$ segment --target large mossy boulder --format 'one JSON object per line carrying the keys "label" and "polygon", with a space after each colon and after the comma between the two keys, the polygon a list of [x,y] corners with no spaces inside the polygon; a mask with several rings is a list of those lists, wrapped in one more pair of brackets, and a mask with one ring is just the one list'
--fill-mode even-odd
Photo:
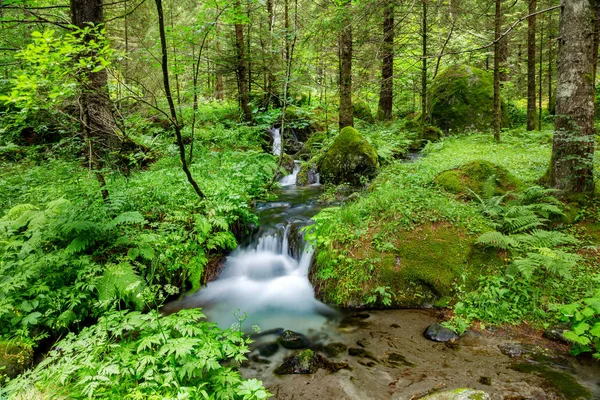
{"label": "large mossy boulder", "polygon": [[[474,67],[463,65],[453,65],[442,72],[433,82],[430,89],[430,116],[432,124],[439,127],[445,132],[449,133],[467,131],[488,131],[492,129],[493,123],[493,97],[494,91],[492,74]],[[509,120],[506,107],[502,101],[502,126],[508,126]]]}
{"label": "large mossy boulder", "polygon": [[480,197],[487,198],[497,195],[502,195],[510,191],[517,191],[523,189],[524,185],[521,181],[504,168],[486,161],[478,160],[463,165],[457,168],[441,172],[435,179],[436,184],[445,190],[456,195],[469,198],[474,197],[473,193]]}
{"label": "large mossy boulder", "polygon": [[328,150],[323,157],[319,165],[320,177],[322,183],[336,184],[347,183],[356,186],[361,185],[363,179],[370,179],[375,175],[379,166],[377,153],[373,146],[357,131],[351,127],[347,127],[342,129]]}
{"label": "large mossy boulder", "polygon": [[25,369],[32,365],[33,359],[33,351],[30,347],[7,341],[0,341],[0,382],[5,377],[12,379],[24,372]]}
{"label": "large mossy boulder", "polygon": [[[329,304],[350,308],[383,307],[416,308],[434,305],[446,305],[454,294],[455,284],[464,273],[470,279],[466,282],[469,287],[475,284],[475,277],[482,273],[482,268],[501,264],[496,250],[484,249],[476,246],[474,238],[466,229],[454,226],[447,222],[421,224],[409,229],[399,229],[390,227],[389,230],[374,232],[370,230],[363,234],[352,250],[353,257],[351,261],[360,269],[363,264],[372,265],[368,278],[360,288],[349,287],[344,278],[327,279],[320,273],[330,267],[322,254],[318,256],[309,276],[319,300]],[[369,296],[377,295],[377,288],[385,288],[388,293],[392,294],[391,304],[384,305],[379,297],[375,303],[366,301]]]}

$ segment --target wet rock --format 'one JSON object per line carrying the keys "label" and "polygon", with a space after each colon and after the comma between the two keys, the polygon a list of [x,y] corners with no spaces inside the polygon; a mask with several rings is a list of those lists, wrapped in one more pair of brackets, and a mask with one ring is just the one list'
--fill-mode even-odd
{"label": "wet rock", "polygon": [[398,353],[391,353],[387,355],[387,356],[383,361],[384,364],[387,365],[391,367],[399,367],[404,366],[413,367],[417,366],[415,364],[409,361],[402,355]]}
{"label": "wet rock", "polygon": [[427,328],[424,333],[424,337],[430,340],[438,342],[451,342],[455,341],[460,338],[456,333],[449,329],[444,327],[438,323],[434,323]]}
{"label": "wet rock", "polygon": [[347,350],[347,346],[345,344],[337,342],[338,343],[331,343],[325,346],[323,350],[327,356],[334,357],[335,357],[339,354],[344,352]]}
{"label": "wet rock", "polygon": [[33,360],[33,351],[30,347],[11,341],[0,341],[0,381],[3,377],[14,378],[25,371],[24,370],[32,364]]}
{"label": "wet rock", "polygon": [[539,352],[539,347],[534,345],[525,344],[517,343],[506,343],[498,346],[502,354],[506,355],[513,358],[517,358],[522,357],[526,355],[530,355]]}
{"label": "wet rock", "polygon": [[274,335],[281,336],[285,331],[285,329],[283,328],[276,328],[252,334],[251,337],[252,338],[265,337],[263,336]]}
{"label": "wet rock", "polygon": [[318,364],[314,353],[311,349],[306,349],[285,359],[282,365],[281,365],[275,369],[274,373],[278,375],[291,374],[310,374],[315,373],[318,369]]}
{"label": "wet rock", "polygon": [[569,340],[564,337],[564,332],[571,330],[570,325],[566,324],[561,324],[553,326],[546,329],[543,333],[543,337],[550,340],[566,344],[570,344]]}
{"label": "wet rock", "polygon": [[256,349],[261,356],[264,357],[270,357],[277,353],[279,347],[278,343],[274,342],[270,343],[266,343],[259,346]]}
{"label": "wet rock", "polygon": [[280,337],[277,342],[282,346],[288,349],[303,349],[309,347],[310,343],[307,337],[299,333],[294,332],[287,329]]}
{"label": "wet rock", "polygon": [[361,339],[357,341],[357,345],[363,348],[366,348],[369,344],[368,340],[364,338]]}
{"label": "wet rock", "polygon": [[379,361],[373,354],[363,348],[349,348],[347,353],[351,356],[369,359],[375,361]]}
{"label": "wet rock", "polygon": [[483,385],[488,385],[488,386],[492,384],[492,379],[490,377],[482,376],[477,381]]}
{"label": "wet rock", "polygon": [[483,391],[465,388],[460,388],[436,393],[423,397],[422,400],[490,400],[490,395]]}
{"label": "wet rock", "polygon": [[291,374],[313,374],[320,368],[324,368],[331,372],[349,368],[348,364],[344,362],[333,362],[329,360],[324,356],[309,349],[306,349],[291,356],[285,359],[281,366],[275,369],[274,373],[278,375]]}

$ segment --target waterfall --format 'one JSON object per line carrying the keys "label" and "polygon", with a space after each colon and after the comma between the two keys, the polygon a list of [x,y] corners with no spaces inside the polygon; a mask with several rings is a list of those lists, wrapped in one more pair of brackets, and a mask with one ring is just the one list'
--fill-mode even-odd
{"label": "waterfall", "polygon": [[272,151],[274,155],[280,155],[282,150],[281,147],[281,139],[280,128],[279,128],[274,127],[270,130],[273,137],[273,149]]}
{"label": "waterfall", "polygon": [[296,185],[296,182],[297,176],[300,170],[300,161],[294,161],[294,166],[292,174],[288,175],[284,177],[280,180],[280,184],[285,187],[286,186]]}
{"label": "waterfall", "polygon": [[207,317],[225,329],[238,320],[232,313],[247,313],[248,319],[243,325],[247,329],[256,324],[263,330],[282,327],[299,331],[321,327],[334,311],[315,298],[313,289],[308,279],[308,274],[314,253],[312,246],[305,242],[302,228],[310,223],[310,219],[319,209],[319,205],[307,198],[307,194],[318,192],[318,188],[296,188],[295,178],[299,170],[299,164],[295,163],[294,173],[282,179],[283,191],[279,200],[257,206],[262,227],[246,244],[237,248],[228,258],[218,279],[207,284],[205,288],[183,299],[177,308],[202,307]]}

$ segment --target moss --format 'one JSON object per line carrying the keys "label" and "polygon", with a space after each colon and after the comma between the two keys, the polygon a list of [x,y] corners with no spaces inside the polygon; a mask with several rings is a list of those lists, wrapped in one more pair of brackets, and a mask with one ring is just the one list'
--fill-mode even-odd
{"label": "moss", "polygon": [[544,378],[550,386],[551,386],[569,400],[588,399],[592,398],[592,394],[590,390],[580,384],[574,377],[567,373],[555,370],[545,365],[525,363],[520,363],[511,367],[519,372],[528,373],[534,373]]}
{"label": "moss", "polygon": [[33,350],[29,347],[18,343],[6,341],[0,341],[0,378],[4,377],[13,378],[20,374],[29,366],[30,366],[33,360]]}
{"label": "moss", "polygon": [[376,151],[370,143],[352,127],[347,127],[342,129],[321,161],[319,168],[321,179],[323,183],[339,184],[344,182],[356,186],[361,185],[362,177],[371,178],[375,175],[379,166],[378,157]]}
{"label": "moss", "polygon": [[371,124],[375,123],[375,119],[374,119],[372,111],[368,105],[365,101],[360,100],[353,103],[353,113],[354,117],[362,120],[366,122]]}
{"label": "moss", "polygon": [[282,166],[288,174],[292,174],[294,167],[294,159],[289,155],[285,153],[283,155]]}
{"label": "moss", "polygon": [[524,186],[522,182],[504,168],[483,160],[476,160],[454,169],[442,172],[435,177],[435,182],[443,189],[453,194],[468,197],[472,197],[471,191],[481,197],[488,198],[495,195],[502,195],[509,191],[515,191],[522,190]]}
{"label": "moss", "polygon": [[[467,130],[486,131],[491,129],[493,122],[493,78],[490,73],[471,66],[461,65],[450,66],[438,76],[431,85],[430,94],[431,102],[430,115],[432,123],[439,127],[446,132],[458,132]],[[502,103],[502,126],[507,127],[509,119],[506,106]]]}
{"label": "moss", "polygon": [[440,140],[443,136],[443,132],[438,128],[433,126],[427,125],[425,125],[421,127],[419,134],[419,138],[420,140],[425,142],[429,141],[432,142],[436,142]]}
{"label": "moss", "polygon": [[[291,129],[296,136],[297,140],[304,143],[313,133],[324,130],[317,122],[309,111],[299,107],[293,106],[289,106],[286,108],[285,121],[286,127]],[[281,126],[281,116],[276,124]]]}

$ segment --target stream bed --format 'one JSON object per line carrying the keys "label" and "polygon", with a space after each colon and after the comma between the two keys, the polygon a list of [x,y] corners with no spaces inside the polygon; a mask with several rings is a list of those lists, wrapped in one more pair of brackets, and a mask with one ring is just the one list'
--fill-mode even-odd
{"label": "stream bed", "polygon": [[[253,335],[255,340],[248,361],[242,367],[243,378],[258,378],[279,399],[419,399],[432,392],[465,387],[483,390],[494,399],[600,399],[600,365],[593,362],[586,363],[566,356],[567,347],[538,337],[521,337],[517,334],[484,331],[467,333],[454,343],[436,343],[423,338],[423,330],[440,319],[439,310],[421,310],[338,311],[316,300],[307,276],[314,252],[312,247],[304,241],[302,230],[322,207],[316,200],[321,190],[319,186],[295,187],[295,176],[299,170],[295,168],[294,173],[280,180],[282,186],[275,201],[256,204],[260,227],[230,254],[219,277],[197,292],[167,306],[169,313],[181,308],[202,307],[208,318],[226,328],[242,319],[242,329],[252,333],[251,326],[259,326],[262,333]],[[276,375],[275,371],[286,359],[299,351],[283,347],[277,342],[286,329],[299,334],[307,341],[304,345],[337,365],[335,373],[323,367],[310,374]]]}

